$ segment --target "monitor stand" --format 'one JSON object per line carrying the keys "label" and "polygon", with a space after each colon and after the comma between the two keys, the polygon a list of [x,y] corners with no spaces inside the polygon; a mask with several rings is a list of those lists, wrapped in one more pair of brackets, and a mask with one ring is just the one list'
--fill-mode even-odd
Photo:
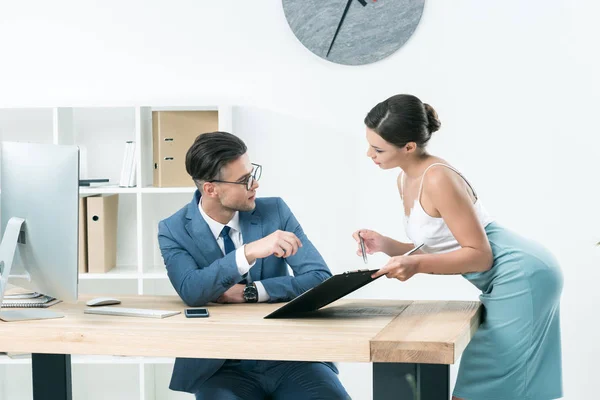
{"label": "monitor stand", "polygon": [[[21,228],[25,220],[21,218],[13,217],[8,221],[4,235],[0,244],[0,308],[3,300],[4,293],[11,270]],[[65,315],[53,311],[42,309],[20,309],[12,310],[0,311],[0,320],[7,322],[31,320],[61,318]]]}
{"label": "monitor stand", "polygon": [[22,321],[31,320],[48,319],[63,318],[64,314],[48,310],[42,309],[19,309],[15,310],[0,311],[0,320],[7,322]]}

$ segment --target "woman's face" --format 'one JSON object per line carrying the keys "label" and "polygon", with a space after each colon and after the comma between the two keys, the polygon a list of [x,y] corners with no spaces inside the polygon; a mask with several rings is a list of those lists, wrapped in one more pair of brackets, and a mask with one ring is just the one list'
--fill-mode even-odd
{"label": "woman's face", "polygon": [[367,127],[366,132],[367,140],[369,144],[367,155],[377,165],[382,169],[387,169],[399,167],[403,157],[403,149],[395,146],[386,141],[378,134]]}

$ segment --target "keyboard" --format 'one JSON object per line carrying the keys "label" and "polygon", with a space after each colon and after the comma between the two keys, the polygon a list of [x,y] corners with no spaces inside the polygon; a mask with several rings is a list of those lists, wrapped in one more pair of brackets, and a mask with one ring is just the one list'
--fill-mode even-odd
{"label": "keyboard", "polygon": [[149,309],[126,308],[118,307],[102,306],[100,307],[88,308],[84,309],[84,313],[89,314],[96,314],[118,316],[145,317],[143,318],[163,318],[182,313],[179,311],[155,310]]}

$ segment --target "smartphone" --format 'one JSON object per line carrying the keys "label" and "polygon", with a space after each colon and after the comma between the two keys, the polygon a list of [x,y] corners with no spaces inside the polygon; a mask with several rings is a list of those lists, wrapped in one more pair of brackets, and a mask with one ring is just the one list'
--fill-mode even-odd
{"label": "smartphone", "polygon": [[191,309],[185,309],[184,313],[187,318],[202,318],[209,317],[209,313],[208,309],[204,308],[193,308]]}

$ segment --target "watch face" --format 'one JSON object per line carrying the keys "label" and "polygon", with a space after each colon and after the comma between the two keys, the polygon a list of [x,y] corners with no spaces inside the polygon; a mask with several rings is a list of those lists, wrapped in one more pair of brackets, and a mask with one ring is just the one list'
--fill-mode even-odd
{"label": "watch face", "polygon": [[255,286],[253,285],[249,285],[244,288],[243,295],[245,301],[248,302],[252,302],[257,301],[258,297],[258,292]]}
{"label": "watch face", "polygon": [[341,64],[356,65],[371,63],[385,58],[401,47],[411,36],[419,23],[424,7],[424,0],[282,0],[285,15],[291,29],[302,44],[315,54],[327,60]]}

